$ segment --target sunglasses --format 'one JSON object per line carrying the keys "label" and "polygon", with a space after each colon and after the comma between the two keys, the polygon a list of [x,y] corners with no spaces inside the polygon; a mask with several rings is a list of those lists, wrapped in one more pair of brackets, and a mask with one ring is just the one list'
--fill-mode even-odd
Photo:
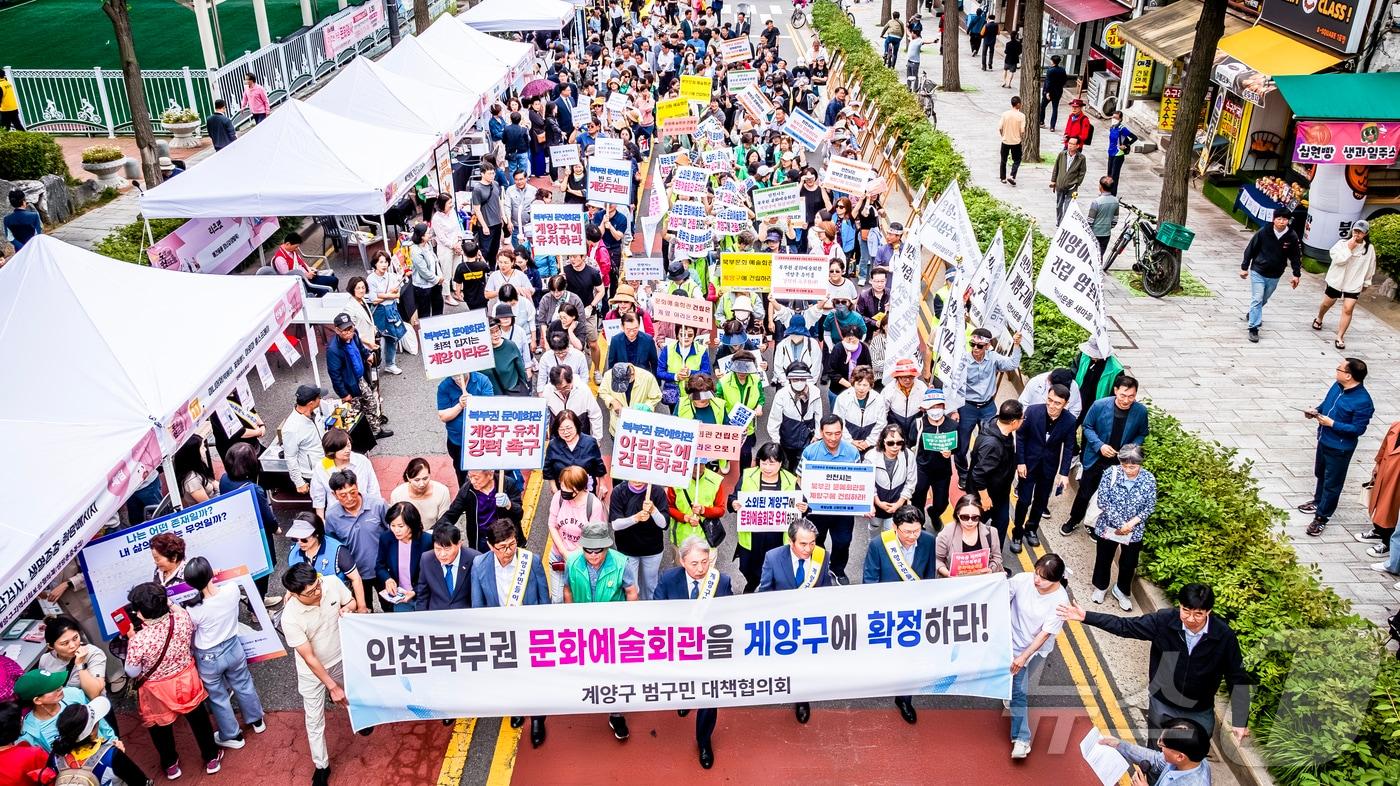
{"label": "sunglasses", "polygon": [[584,548],[583,551],[587,554],[594,555],[603,553],[608,550],[605,548]]}
{"label": "sunglasses", "polygon": [[314,541],[316,537],[312,536],[313,537],[308,537],[296,539],[298,543],[309,543]]}
{"label": "sunglasses", "polygon": [[981,514],[973,514],[969,515],[959,514],[958,519],[962,521],[981,521]]}
{"label": "sunglasses", "polygon": [[905,445],[905,442],[901,440],[887,440],[885,443],[886,446],[901,446]]}

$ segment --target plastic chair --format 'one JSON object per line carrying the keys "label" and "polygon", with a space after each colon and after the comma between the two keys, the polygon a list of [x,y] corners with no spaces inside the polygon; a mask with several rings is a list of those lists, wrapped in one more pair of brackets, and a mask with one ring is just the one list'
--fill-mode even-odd
{"label": "plastic chair", "polygon": [[368,252],[368,247],[377,241],[374,235],[359,229],[359,220],[357,216],[334,216],[334,222],[341,241],[342,247],[348,249],[349,245],[354,245],[358,250],[361,257],[363,266],[367,274],[372,272]]}
{"label": "plastic chair", "polygon": [[1282,146],[1282,139],[1279,134],[1269,131],[1258,131],[1251,134],[1249,147],[1245,158],[1251,157],[1261,162],[1268,160],[1277,161],[1281,159],[1280,150]]}
{"label": "plastic chair", "polygon": [[[331,287],[313,283],[294,271],[290,271],[282,275],[289,275],[296,276],[302,283],[305,293],[311,297],[321,297],[333,291]],[[275,268],[270,265],[266,265],[259,268],[254,275],[277,275],[281,274]]]}

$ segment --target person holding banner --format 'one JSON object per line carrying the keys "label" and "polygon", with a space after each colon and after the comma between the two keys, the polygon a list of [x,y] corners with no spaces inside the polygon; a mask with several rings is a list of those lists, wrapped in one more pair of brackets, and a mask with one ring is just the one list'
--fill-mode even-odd
{"label": "person holding banner", "polygon": [[[817,542],[824,542],[829,531],[832,544],[830,571],[834,577],[833,582],[842,585],[850,584],[845,575],[855,520],[849,515],[811,515],[810,519],[818,534]],[[821,440],[808,446],[802,453],[802,461],[828,462],[856,464],[860,462],[860,453],[851,443],[843,438],[844,433],[843,422],[839,416],[832,414],[824,417],[820,423]]]}
{"label": "person holding banner", "polygon": [[637,585],[640,600],[650,600],[657,585],[665,544],[663,533],[670,524],[666,514],[669,509],[669,501],[665,489],[651,484],[631,481],[614,486],[609,501],[608,517],[617,542],[616,549],[627,558],[627,578]]}
{"label": "person holding banner", "polygon": [[611,338],[604,366],[611,367],[621,363],[625,363],[653,374],[657,372],[659,361],[656,344],[652,336],[642,332],[639,316],[634,310],[620,315],[621,332]]}
{"label": "person holding banner", "polygon": [[965,403],[951,416],[958,424],[958,444],[954,451],[954,460],[958,473],[960,486],[967,491],[966,479],[969,471],[967,452],[974,429],[997,415],[996,393],[999,380],[998,373],[1019,370],[1022,354],[1020,333],[1013,336],[1013,352],[1008,356],[990,349],[993,341],[990,330],[980,327],[973,330],[970,339],[971,353],[964,366],[965,374],[960,393]]}
{"label": "person holding banner", "polygon": [[[728,502],[729,509],[737,513],[741,506],[740,501],[742,493],[779,492],[793,493],[795,499],[794,506],[799,514],[805,514],[808,506],[800,500],[797,476],[783,468],[782,452],[777,443],[770,442],[758,447],[757,466],[744,470]],[[738,531],[735,557],[739,562],[739,570],[745,581],[744,594],[754,593],[759,588],[764,560],[769,552],[783,545],[784,539],[781,532],[758,532]]]}
{"label": "person holding banner", "polygon": [[[773,407],[767,421],[768,437],[779,450],[783,465],[788,471],[796,471],[803,451],[811,444],[819,428],[823,412],[820,396],[814,389],[812,383],[813,373],[803,362],[794,362],[787,367],[786,376],[788,384],[776,393]],[[760,464],[763,450],[760,446]]]}
{"label": "person holding banner", "polygon": [[[577,550],[568,557],[565,570],[566,578],[562,591],[564,603],[617,602],[638,600],[638,592],[635,583],[629,583],[626,574],[626,557],[613,549],[614,541],[611,528],[605,521],[589,521],[583,525]],[[626,741],[630,735],[625,717],[618,712],[609,715],[609,724],[617,740]]]}
{"label": "person holding banner", "polygon": [[978,575],[998,572],[1003,569],[1001,542],[996,530],[983,522],[983,509],[977,495],[965,493],[958,501],[954,508],[955,525],[940,531],[936,539],[939,577]]}
{"label": "person holding banner", "polygon": [[[806,518],[796,518],[789,524],[787,532],[788,548],[770,550],[764,559],[758,592],[790,590],[832,586],[833,581],[826,562],[826,555],[823,549],[817,545],[819,539],[818,526]],[[800,702],[794,706],[796,718],[800,724],[806,724],[810,718],[810,703]]]}
{"label": "person holding banner", "polygon": [[[655,600],[706,600],[717,597],[729,597],[733,595],[731,580],[712,567],[712,550],[703,537],[691,536],[682,541],[677,550],[678,567],[670,569],[662,575],[654,596]],[[714,764],[712,737],[717,721],[717,708],[703,708],[697,710],[695,726],[700,765],[709,770]],[[690,710],[680,710],[679,714],[684,717]]]}
{"label": "person holding banner", "polygon": [[[903,504],[893,514],[893,529],[885,530],[879,538],[870,539],[861,583],[865,584],[937,579],[935,536],[923,531],[923,513],[913,505]],[[895,696],[895,704],[902,718],[909,724],[915,724],[918,717],[912,703],[912,695]]]}

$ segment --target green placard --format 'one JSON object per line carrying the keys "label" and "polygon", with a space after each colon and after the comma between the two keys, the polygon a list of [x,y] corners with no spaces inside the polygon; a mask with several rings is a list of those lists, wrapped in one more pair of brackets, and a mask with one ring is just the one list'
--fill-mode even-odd
{"label": "green placard", "polygon": [[922,436],[922,444],[924,450],[933,451],[951,451],[955,449],[957,445],[957,431],[952,432],[932,433],[925,432]]}

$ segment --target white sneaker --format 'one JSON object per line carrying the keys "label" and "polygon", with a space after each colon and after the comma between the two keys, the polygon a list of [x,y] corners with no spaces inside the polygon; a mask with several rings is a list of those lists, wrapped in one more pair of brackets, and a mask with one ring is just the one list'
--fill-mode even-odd
{"label": "white sneaker", "polygon": [[1017,740],[1013,742],[1011,754],[1011,759],[1026,759],[1031,751],[1031,746],[1028,742]]}
{"label": "white sneaker", "polygon": [[1393,588],[1398,591],[1400,591],[1400,582],[1397,582],[1394,586]]}
{"label": "white sneaker", "polygon": [[252,724],[251,727],[254,732],[258,734],[264,733],[267,729],[265,720],[260,720],[257,722]]}
{"label": "white sneaker", "polygon": [[266,608],[274,608],[282,603],[284,599],[282,595],[271,595],[264,596],[263,601]]}
{"label": "white sneaker", "polygon": [[227,739],[223,738],[219,732],[215,730],[214,735],[214,740],[217,746],[232,749],[242,749],[246,744],[241,735]]}
{"label": "white sneaker", "polygon": [[1106,592],[1105,590],[1100,590],[1096,589],[1093,593],[1091,599],[1094,604],[1101,604],[1105,600]]}
{"label": "white sneaker", "polygon": [[1371,570],[1382,573],[1390,573],[1388,566],[1389,565],[1388,561],[1383,561],[1381,562],[1373,563],[1369,566]]}
{"label": "white sneaker", "polygon": [[1126,612],[1132,610],[1132,606],[1131,599],[1125,595],[1115,586],[1113,588],[1113,594],[1118,601],[1121,609]]}
{"label": "white sneaker", "polygon": [[396,365],[390,365],[386,366],[384,370],[388,373],[395,375],[401,375],[404,371]]}

